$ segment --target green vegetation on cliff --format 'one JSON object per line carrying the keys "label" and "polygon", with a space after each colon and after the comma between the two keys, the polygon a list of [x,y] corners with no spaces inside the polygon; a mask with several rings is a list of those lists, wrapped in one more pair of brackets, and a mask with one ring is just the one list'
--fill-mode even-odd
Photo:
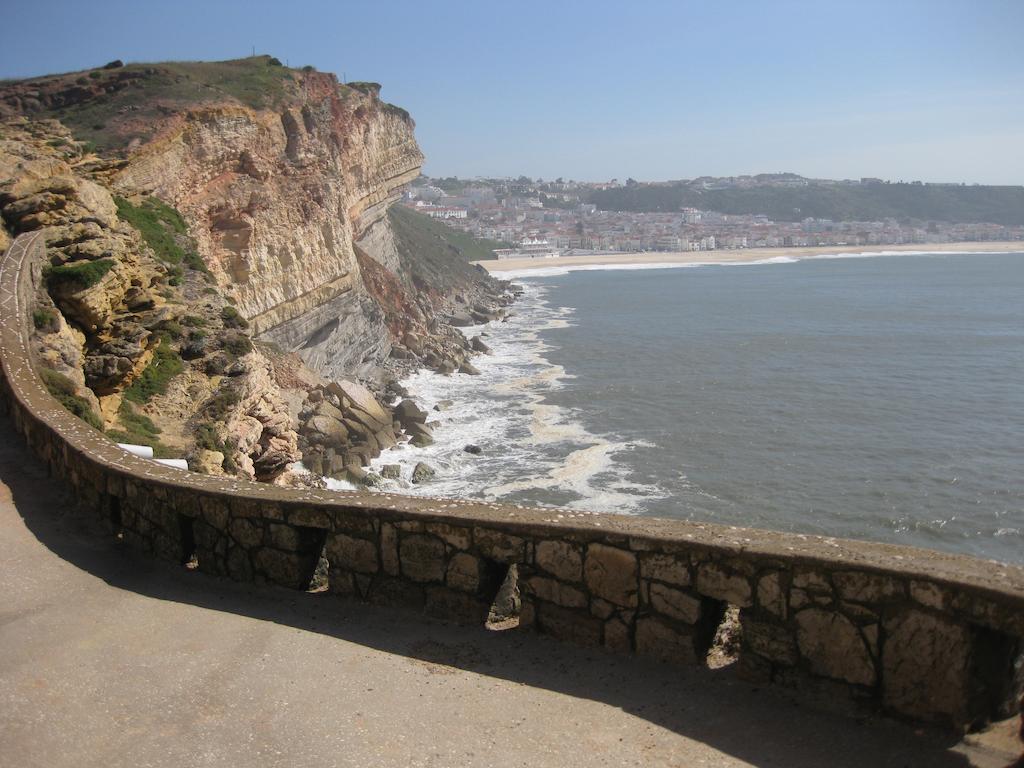
{"label": "green vegetation on cliff", "polygon": [[474,261],[496,259],[493,249],[509,247],[508,245],[497,241],[476,238],[402,205],[393,205],[388,213],[401,250],[403,245],[415,252],[417,258],[443,263],[445,259],[455,256],[467,262]]}
{"label": "green vegetation on cliff", "polygon": [[279,61],[269,56],[256,56],[221,62],[171,62],[155,64],[142,63],[7,82],[4,87],[28,86],[41,107],[33,116],[58,119],[71,129],[77,139],[98,150],[121,149],[134,138],[149,139],[165,116],[199,105],[236,102],[255,109],[272,107],[283,101],[296,81],[297,71],[281,66]]}
{"label": "green vegetation on cliff", "polygon": [[[114,200],[117,207],[119,217],[133,226],[140,234],[159,259],[173,266],[185,263],[189,268],[203,273],[209,276],[209,272],[187,231],[187,226],[179,212],[169,205],[154,197],[147,198],[139,205],[135,205],[123,198],[114,196]],[[173,276],[180,277],[180,268],[178,274]]]}
{"label": "green vegetation on cliff", "polygon": [[110,259],[101,259],[94,261],[81,261],[62,265],[47,267],[44,274],[47,285],[55,289],[68,289],[74,291],[85,290],[97,284],[114,266],[114,261]]}
{"label": "green vegetation on cliff", "polygon": [[169,458],[179,456],[180,452],[169,448],[162,443],[159,438],[161,431],[149,417],[135,411],[133,407],[126,401],[122,401],[118,414],[119,420],[124,429],[113,429],[107,430],[108,437],[117,442],[148,446],[154,449],[154,458]]}
{"label": "green vegetation on cliff", "polygon": [[985,222],[1006,225],[1024,225],[1024,186],[965,186],[911,183],[811,184],[796,187],[760,186],[749,188],[704,189],[680,183],[660,185],[640,184],[594,191],[588,199],[602,210],[646,212],[670,212],[689,207],[729,214],[764,214],[777,221],[799,221],[808,217],[839,220],[877,221],[892,218],[901,220],[940,221],[956,223]]}
{"label": "green vegetation on cliff", "polygon": [[124,397],[132,402],[145,403],[156,395],[166,393],[170,380],[184,371],[184,365],[181,357],[171,346],[166,337],[161,339],[148,366],[144,369],[142,373],[124,392]]}
{"label": "green vegetation on cliff", "polygon": [[49,393],[67,410],[93,427],[99,430],[103,431],[103,424],[101,419],[92,408],[89,402],[76,394],[76,385],[67,377],[50,368],[39,368],[40,377]]}

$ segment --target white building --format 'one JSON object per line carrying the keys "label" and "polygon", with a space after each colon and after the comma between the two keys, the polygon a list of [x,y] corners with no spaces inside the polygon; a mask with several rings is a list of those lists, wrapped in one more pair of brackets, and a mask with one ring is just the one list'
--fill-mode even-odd
{"label": "white building", "polygon": [[560,257],[560,251],[546,239],[529,237],[520,242],[518,248],[510,249],[496,249],[494,252],[499,260],[518,259],[555,258]]}

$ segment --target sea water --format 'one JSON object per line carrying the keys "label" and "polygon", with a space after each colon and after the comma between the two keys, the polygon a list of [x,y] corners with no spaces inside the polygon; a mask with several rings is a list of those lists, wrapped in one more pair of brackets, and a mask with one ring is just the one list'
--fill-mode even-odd
{"label": "sea water", "polygon": [[[473,358],[481,376],[417,373],[403,383],[436,420],[434,446],[391,449],[373,464],[401,463],[404,477],[387,490],[666,517],[882,541],[954,551],[1006,561],[1024,562],[1024,253],[879,255],[869,258],[776,259],[742,265],[567,271],[557,267],[515,276],[526,291],[507,321],[464,330],[483,334],[493,353]],[[435,481],[415,486],[407,481],[412,467],[423,460],[438,472]],[[481,447],[479,456],[463,451],[467,443]]]}

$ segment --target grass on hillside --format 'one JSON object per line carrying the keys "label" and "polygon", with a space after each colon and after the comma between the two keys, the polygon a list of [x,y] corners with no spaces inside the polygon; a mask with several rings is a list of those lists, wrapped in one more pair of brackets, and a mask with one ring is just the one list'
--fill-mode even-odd
{"label": "grass on hillside", "polygon": [[65,408],[74,415],[93,427],[101,431],[103,430],[103,423],[101,418],[92,408],[88,401],[76,394],[76,386],[72,380],[52,369],[46,368],[39,368],[39,375],[49,393]]}
{"label": "grass on hillside", "polygon": [[510,247],[506,244],[496,241],[474,237],[402,205],[394,205],[389,211],[395,233],[422,248],[440,251],[448,255],[456,255],[468,262],[495,259],[494,249]]}
{"label": "grass on hillside", "polygon": [[159,438],[161,431],[148,416],[136,412],[132,406],[126,401],[122,401],[118,414],[120,422],[124,429],[112,429],[107,431],[107,435],[116,442],[148,446],[154,449],[154,458],[171,458],[179,455],[181,451],[174,451],[162,443]]}
{"label": "grass on hillside", "polygon": [[[131,64],[115,69],[100,69],[55,76],[67,81],[67,87],[111,84],[122,82],[125,75],[137,75],[126,86],[67,106],[46,111],[41,116],[58,118],[70,128],[77,139],[98,150],[121,149],[133,138],[151,138],[160,118],[186,107],[199,104],[236,101],[255,109],[273,107],[282,101],[295,77],[294,72],[267,55],[222,62],[174,62],[154,64]],[[54,78],[46,77],[32,80],[44,84]]]}
{"label": "grass on hillside", "polygon": [[99,283],[103,278],[114,266],[115,262],[111,259],[100,259],[95,261],[82,261],[44,268],[44,277],[48,286],[55,289],[68,289],[74,291],[79,291],[87,289]]}
{"label": "grass on hillside", "polygon": [[[159,259],[173,266],[177,266],[183,263],[191,269],[201,272],[209,277],[209,271],[188,234],[184,220],[177,210],[157,198],[151,197],[144,199],[141,205],[135,205],[122,197],[114,197],[119,217],[133,226],[140,234]],[[180,277],[180,269],[178,274],[172,276]]]}
{"label": "grass on hillside", "polygon": [[171,346],[165,336],[160,341],[149,364],[142,373],[124,392],[124,398],[132,402],[143,404],[148,402],[156,395],[166,393],[170,380],[184,371],[184,364],[181,357]]}

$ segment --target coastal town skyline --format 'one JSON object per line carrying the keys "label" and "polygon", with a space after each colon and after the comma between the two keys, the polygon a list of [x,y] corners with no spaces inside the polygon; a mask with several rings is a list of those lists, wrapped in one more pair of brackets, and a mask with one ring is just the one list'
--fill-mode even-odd
{"label": "coastal town skyline", "polygon": [[[706,251],[760,248],[897,245],[936,243],[1024,240],[1024,223],[996,223],[989,221],[944,221],[941,215],[913,221],[895,214],[882,217],[804,216],[797,210],[789,210],[785,220],[777,220],[764,211],[730,213],[714,210],[712,205],[681,205],[672,210],[617,210],[591,202],[595,194],[657,186],[630,179],[601,182],[579,182],[560,178],[548,181],[521,176],[507,179],[439,179],[423,176],[404,192],[404,205],[473,236],[506,246],[494,250],[499,258],[545,257],[589,252]],[[887,183],[880,179],[812,180],[790,174],[766,174],[754,176],[714,177],[689,182],[701,191],[799,190],[814,185],[842,190],[872,190]],[[920,181],[910,185],[943,187],[959,185],[928,185]]]}

